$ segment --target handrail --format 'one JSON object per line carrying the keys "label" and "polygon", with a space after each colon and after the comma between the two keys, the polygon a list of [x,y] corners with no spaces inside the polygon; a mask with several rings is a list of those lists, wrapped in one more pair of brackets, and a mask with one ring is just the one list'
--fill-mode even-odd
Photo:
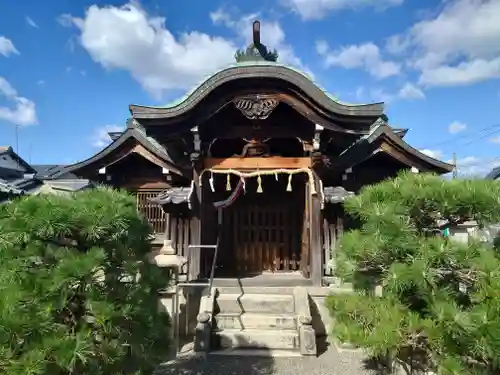
{"label": "handrail", "polygon": [[[200,249],[215,249],[211,267],[209,279],[208,283],[195,283],[185,282],[181,283],[177,282],[175,286],[174,307],[174,322],[175,338],[174,336],[176,353],[179,353],[180,328],[179,303],[180,301],[179,294],[181,287],[201,287],[208,286],[208,294],[209,298],[211,295],[217,261],[218,251],[220,240],[222,224],[222,213],[220,208],[218,211],[218,222],[217,239],[215,245],[189,245],[187,250],[186,259],[187,257],[188,274],[189,272],[191,257],[191,249],[195,248]],[[188,300],[186,300],[186,312],[188,308]]]}
{"label": "handrail", "polygon": [[209,281],[208,292],[208,296],[211,296],[212,291],[212,287],[214,279],[215,270],[218,252],[219,245],[219,241],[220,235],[218,235],[215,247],[214,255],[213,257],[210,275]]}

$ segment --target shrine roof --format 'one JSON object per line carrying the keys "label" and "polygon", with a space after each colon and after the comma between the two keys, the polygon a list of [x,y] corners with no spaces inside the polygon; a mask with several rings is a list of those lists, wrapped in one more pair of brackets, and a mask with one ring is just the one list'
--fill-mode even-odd
{"label": "shrine roof", "polygon": [[58,179],[65,175],[71,175],[80,169],[94,164],[98,165],[102,164],[102,160],[117,151],[129,140],[134,140],[162,161],[171,166],[174,173],[182,174],[182,172],[177,169],[167,149],[163,146],[155,139],[147,135],[143,128],[132,119],[130,119],[127,124],[127,128],[122,134],[114,134],[118,137],[112,137],[113,141],[105,148],[93,156],[83,161],[70,165],[59,168],[50,175],[50,179]]}
{"label": "shrine roof", "polygon": [[[362,137],[347,148],[344,152],[340,154],[335,163],[339,167],[351,167],[364,161],[380,151],[384,152],[388,154],[392,154],[394,149],[418,162],[420,165],[425,166],[426,170],[442,174],[451,172],[454,167],[453,165],[433,158],[425,154],[414,148],[404,141],[401,136],[396,133],[396,129],[392,129],[383,119],[379,119],[373,125],[369,133]],[[390,147],[383,147],[383,143],[391,145]]]}
{"label": "shrine roof", "polygon": [[323,194],[323,198],[325,203],[329,203],[333,204],[342,203],[344,202],[346,198],[353,196],[354,196],[354,192],[348,191],[343,187],[341,186],[331,186],[327,187],[324,187]]}
{"label": "shrine roof", "polygon": [[332,112],[347,116],[362,116],[377,117],[382,115],[384,110],[384,103],[356,104],[343,102],[312,81],[311,77],[304,72],[291,66],[271,61],[246,61],[233,64],[212,74],[203,80],[201,84],[195,87],[181,98],[163,106],[152,106],[130,105],[129,108],[133,116],[138,119],[147,118],[173,117],[185,113],[194,107],[213,91],[227,82],[243,79],[276,79],[285,81],[297,87],[321,106]]}
{"label": "shrine roof", "polygon": [[189,207],[191,203],[190,200],[192,192],[191,187],[174,187],[164,191],[160,193],[155,197],[149,199],[150,202],[161,205],[170,204],[180,204],[187,203]]}

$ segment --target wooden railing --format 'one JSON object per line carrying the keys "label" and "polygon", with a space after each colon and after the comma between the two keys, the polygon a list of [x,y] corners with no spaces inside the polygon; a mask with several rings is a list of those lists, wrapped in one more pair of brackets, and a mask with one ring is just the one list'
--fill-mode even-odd
{"label": "wooden railing", "polygon": [[[167,238],[172,240],[172,245],[179,255],[186,256],[188,252],[188,247],[191,242],[191,221],[190,217],[179,217],[171,214],[168,221],[166,215],[160,205],[149,202],[149,199],[158,195],[161,190],[152,190],[142,190],[131,192],[136,196],[137,208],[139,212],[143,214],[152,227],[155,234],[160,238]],[[166,227],[168,222],[168,229]]]}
{"label": "wooden railing", "polygon": [[151,225],[153,229],[154,233],[165,233],[166,216],[162,209],[160,205],[154,204],[148,200],[158,195],[162,190],[139,190],[132,193],[136,196],[136,202],[138,211],[144,215],[147,220]]}

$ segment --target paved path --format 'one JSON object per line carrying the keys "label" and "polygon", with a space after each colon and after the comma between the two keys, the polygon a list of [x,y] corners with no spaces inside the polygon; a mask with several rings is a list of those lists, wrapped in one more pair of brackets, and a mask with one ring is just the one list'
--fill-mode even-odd
{"label": "paved path", "polygon": [[278,358],[223,356],[209,356],[205,359],[200,358],[182,359],[170,364],[161,366],[158,370],[157,375],[252,375],[373,375],[378,373],[374,370],[369,370],[365,364],[367,357],[362,352],[354,351],[339,351],[331,345],[328,350],[317,358],[305,357]]}

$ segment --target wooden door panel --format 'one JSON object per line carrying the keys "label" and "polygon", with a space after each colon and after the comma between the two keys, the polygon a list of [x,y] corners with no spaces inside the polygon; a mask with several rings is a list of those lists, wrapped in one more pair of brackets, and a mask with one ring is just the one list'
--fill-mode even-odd
{"label": "wooden door panel", "polygon": [[292,271],[300,268],[300,244],[302,215],[300,202],[278,200],[259,205],[252,203],[235,204],[224,211],[224,226],[226,231],[231,231],[231,235],[224,236],[229,246],[226,252],[232,252],[234,263],[230,266],[239,274],[255,274],[264,271]]}

